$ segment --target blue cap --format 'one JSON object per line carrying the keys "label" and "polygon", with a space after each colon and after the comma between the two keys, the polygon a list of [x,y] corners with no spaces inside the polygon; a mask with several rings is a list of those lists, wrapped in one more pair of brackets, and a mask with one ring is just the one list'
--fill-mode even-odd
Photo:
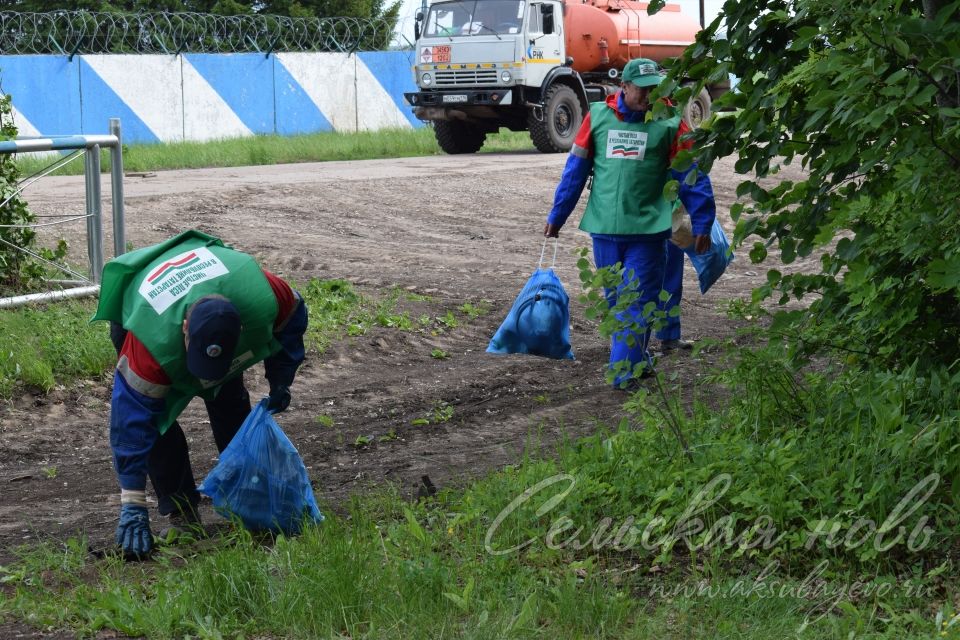
{"label": "blue cap", "polygon": [[189,314],[188,324],[187,368],[192,375],[205,380],[219,380],[228,374],[241,332],[241,320],[239,312],[229,300],[221,297],[207,297],[198,299]]}

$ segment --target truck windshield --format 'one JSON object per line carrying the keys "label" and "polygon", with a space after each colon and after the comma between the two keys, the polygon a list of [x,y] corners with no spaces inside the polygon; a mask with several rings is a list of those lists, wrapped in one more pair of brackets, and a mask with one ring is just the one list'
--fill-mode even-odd
{"label": "truck windshield", "polygon": [[424,35],[429,37],[474,35],[495,33],[500,34],[515,34],[521,31],[524,4],[523,0],[457,0],[432,4],[425,24]]}

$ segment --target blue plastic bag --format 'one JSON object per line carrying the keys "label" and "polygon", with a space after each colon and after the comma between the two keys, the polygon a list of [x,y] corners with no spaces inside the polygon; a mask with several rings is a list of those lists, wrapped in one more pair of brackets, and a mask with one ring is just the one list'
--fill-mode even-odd
{"label": "blue plastic bag", "polygon": [[253,409],[221,456],[219,462],[203,481],[197,491],[211,497],[215,511],[226,517],[238,517],[246,529],[254,531],[268,531],[290,535],[298,533],[304,521],[317,523],[323,520],[315,500],[305,467],[297,451],[267,409],[266,397]]}
{"label": "blue plastic bag", "polygon": [[488,345],[487,352],[500,354],[511,353],[529,354],[558,359],[575,359],[570,343],[569,320],[569,298],[554,270],[538,268],[528,280],[500,327]]}
{"label": "blue plastic bag", "polygon": [[697,273],[701,294],[705,294],[709,289],[720,277],[725,271],[728,265],[733,261],[734,255],[730,250],[730,246],[723,229],[719,222],[715,218],[711,231],[711,249],[703,254],[697,254],[692,244],[682,250],[689,257]]}

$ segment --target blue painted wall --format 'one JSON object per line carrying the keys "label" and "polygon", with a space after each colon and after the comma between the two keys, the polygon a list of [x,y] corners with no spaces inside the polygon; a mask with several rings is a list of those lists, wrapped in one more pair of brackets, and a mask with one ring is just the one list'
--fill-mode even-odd
{"label": "blue painted wall", "polygon": [[80,80],[81,74],[81,64],[78,58],[68,61],[66,56],[0,56],[0,86],[5,94],[14,95],[14,107],[45,135],[66,135],[82,133]]}
{"label": "blue painted wall", "polygon": [[[300,59],[300,67],[287,69],[278,57],[259,54],[188,54],[175,58],[168,56],[127,56],[121,58],[49,56],[0,56],[0,89],[13,97],[13,105],[29,126],[20,123],[21,133],[32,128],[41,135],[90,134],[107,133],[109,117],[120,117],[125,143],[154,143],[181,139],[202,129],[224,137],[259,134],[289,135],[334,130],[333,121],[343,130],[422,126],[402,99],[403,92],[416,90],[411,71],[410,51],[346,54],[315,54],[317,67],[310,66],[312,58]],[[303,84],[304,69],[334,69]],[[326,86],[328,78],[330,86],[358,88],[341,99]],[[163,68],[163,77],[143,88],[157,68]],[[368,104],[357,105],[359,94]],[[220,128],[211,127],[208,123],[224,123]]]}

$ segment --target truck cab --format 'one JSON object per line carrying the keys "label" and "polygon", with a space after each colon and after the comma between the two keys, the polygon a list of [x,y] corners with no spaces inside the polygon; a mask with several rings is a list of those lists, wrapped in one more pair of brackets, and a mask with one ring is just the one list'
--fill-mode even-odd
{"label": "truck cab", "polygon": [[[417,15],[414,73],[418,91],[403,94],[419,119],[432,122],[439,146],[448,153],[474,153],[481,148],[487,135],[504,127],[516,131],[528,130],[535,146],[542,152],[564,152],[570,149],[591,102],[602,100],[619,89],[619,73],[628,60],[640,57],[661,61],[679,54],[693,41],[700,25],[676,4],[667,4],[653,16],[647,13],[647,3],[634,0],[583,0],[565,3],[561,0],[439,0]],[[705,88],[682,108],[689,125],[696,126],[710,111],[712,94]],[[722,93],[724,87],[710,88]]]}
{"label": "truck cab", "polygon": [[[548,78],[564,67],[566,61],[561,2],[554,0],[447,0],[433,3],[425,16],[419,15],[414,72],[419,92],[404,94],[419,119],[433,122],[439,144],[447,153],[472,153],[482,146],[487,133],[496,133],[502,126],[517,131],[529,130],[531,119],[543,121],[542,88]],[[571,143],[582,118],[580,114],[585,106],[586,96],[576,97],[572,91],[557,127],[560,135]],[[570,145],[562,139],[555,151],[567,150]]]}

